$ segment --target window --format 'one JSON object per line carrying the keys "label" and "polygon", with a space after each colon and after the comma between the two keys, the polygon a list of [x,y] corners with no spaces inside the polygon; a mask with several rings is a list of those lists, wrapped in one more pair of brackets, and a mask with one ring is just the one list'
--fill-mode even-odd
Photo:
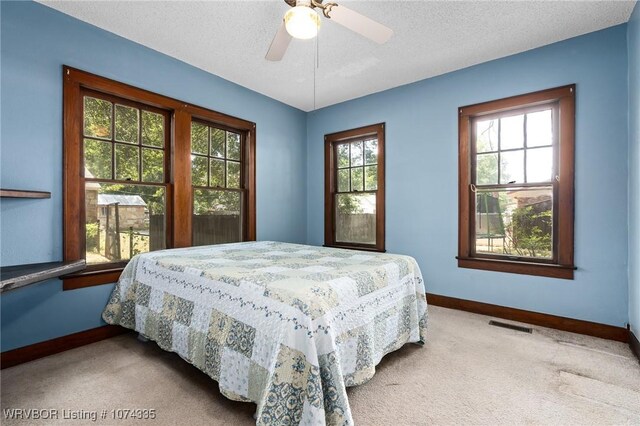
{"label": "window", "polygon": [[255,124],[64,66],[64,260],[86,259],[88,265],[85,271],[64,278],[64,289],[71,289],[114,282],[129,259],[139,253],[167,248],[255,239]]}
{"label": "window", "polygon": [[325,136],[325,245],[328,246],[380,251],[384,251],[384,124],[379,124],[332,134]]}
{"label": "window", "polygon": [[573,260],[574,104],[575,86],[567,86],[461,108],[460,107],[459,130],[459,240],[458,266],[462,267],[573,279]]}
{"label": "window", "polygon": [[222,128],[205,122],[193,121],[191,129],[191,148],[193,199],[193,217],[192,221],[193,245],[202,245],[243,241],[246,215],[242,213],[246,204],[247,173],[243,172],[246,161],[243,155],[246,151],[244,137],[238,131]]}
{"label": "window", "polygon": [[169,114],[165,111],[111,96],[87,90],[82,90],[83,123],[82,127],[84,176],[85,256],[88,265],[123,262],[142,252],[166,248],[167,235],[166,216],[168,174],[167,159]]}

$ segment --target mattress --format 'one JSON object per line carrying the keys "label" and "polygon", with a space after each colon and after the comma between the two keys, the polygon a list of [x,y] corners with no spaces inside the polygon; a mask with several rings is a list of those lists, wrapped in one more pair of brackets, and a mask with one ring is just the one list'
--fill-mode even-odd
{"label": "mattress", "polygon": [[257,403],[257,425],[341,425],[354,424],[347,398],[346,387],[362,384],[370,379],[382,357],[409,342],[424,343],[427,323],[427,309],[423,279],[416,261],[408,256],[263,241],[156,251],[135,256],[124,270],[103,313],[105,322],[129,328],[156,342],[162,349],[176,353],[218,382],[221,393],[231,399]]}

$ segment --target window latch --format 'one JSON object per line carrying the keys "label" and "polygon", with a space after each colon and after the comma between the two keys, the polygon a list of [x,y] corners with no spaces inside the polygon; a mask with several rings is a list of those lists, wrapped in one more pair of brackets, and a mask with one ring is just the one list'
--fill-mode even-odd
{"label": "window latch", "polygon": [[478,192],[477,191],[477,189],[475,185],[476,184],[471,183],[473,184],[470,184],[470,190],[474,193]]}

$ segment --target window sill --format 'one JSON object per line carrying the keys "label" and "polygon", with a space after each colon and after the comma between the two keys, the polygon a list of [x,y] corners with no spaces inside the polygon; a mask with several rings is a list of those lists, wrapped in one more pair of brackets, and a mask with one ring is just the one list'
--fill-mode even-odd
{"label": "window sill", "polygon": [[480,258],[466,258],[457,256],[458,267],[464,268],[521,274],[573,280],[576,267],[572,266],[542,263],[527,262]]}
{"label": "window sill", "polygon": [[63,281],[63,291],[73,290],[83,288],[107,284],[117,283],[123,269],[124,268],[115,268],[111,269],[94,271],[84,271],[80,273],[72,274],[61,277]]}
{"label": "window sill", "polygon": [[379,249],[375,247],[365,246],[357,246],[345,244],[324,244],[323,247],[334,248],[345,249],[374,252],[384,253],[387,251],[384,249]]}

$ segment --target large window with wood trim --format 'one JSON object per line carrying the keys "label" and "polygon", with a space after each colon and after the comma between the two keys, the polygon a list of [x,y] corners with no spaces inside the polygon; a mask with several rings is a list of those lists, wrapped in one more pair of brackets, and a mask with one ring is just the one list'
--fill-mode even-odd
{"label": "large window with wood trim", "polygon": [[325,135],[325,246],[353,248],[367,250],[384,251],[384,214],[385,210],[384,175],[384,124],[379,124],[361,128]]}
{"label": "large window with wood trim", "polygon": [[459,202],[459,245],[458,264],[462,267],[565,278],[573,278],[573,254],[574,110],[575,86],[568,86],[460,108],[459,129]]}
{"label": "large window with wood trim", "polygon": [[70,289],[113,282],[129,259],[139,253],[167,248],[251,240],[255,239],[255,124],[74,69],[64,67],[64,260],[86,259],[88,267],[85,271],[64,278],[64,289]]}

